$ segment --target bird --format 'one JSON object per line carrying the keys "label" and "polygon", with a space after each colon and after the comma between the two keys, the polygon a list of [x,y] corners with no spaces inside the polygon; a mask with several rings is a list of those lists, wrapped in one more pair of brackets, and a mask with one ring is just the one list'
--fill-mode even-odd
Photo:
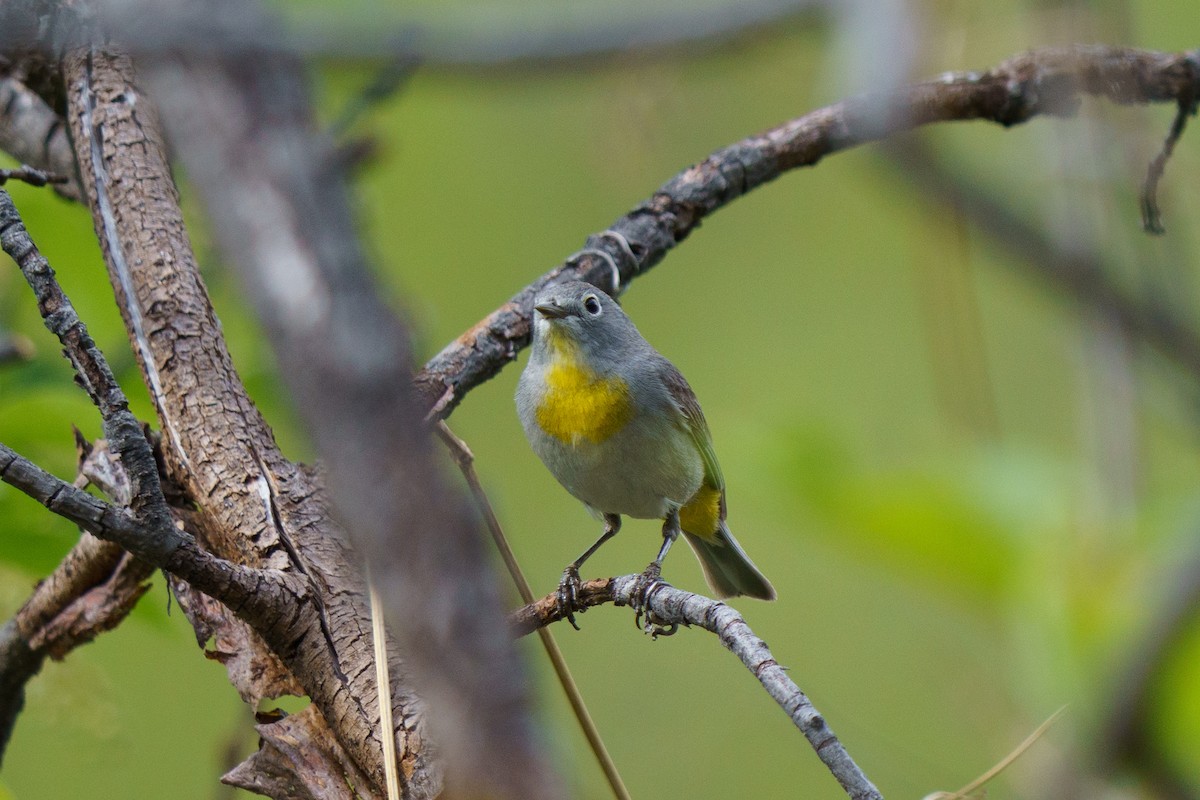
{"label": "bird", "polygon": [[698,559],[708,585],[719,599],[742,595],[772,601],[777,595],[772,585],[750,559],[728,529],[725,482],[713,448],[711,434],[695,393],[678,369],[642,336],[620,305],[605,292],[587,282],[569,281],[545,286],[534,298],[531,355],[519,379],[515,400],[522,427],[532,449],[561,485],[604,524],[602,535],[564,570],[557,597],[571,623],[580,582],[578,568],[621,528],[622,517],[663,520],[661,548],[643,575],[658,580],[666,553],[681,532]]}

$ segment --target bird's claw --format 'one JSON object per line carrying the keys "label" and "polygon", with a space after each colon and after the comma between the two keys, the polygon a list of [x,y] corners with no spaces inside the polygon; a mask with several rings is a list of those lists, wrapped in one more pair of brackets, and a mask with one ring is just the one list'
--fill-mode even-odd
{"label": "bird's claw", "polygon": [[578,568],[574,565],[569,565],[563,572],[556,593],[556,599],[559,612],[576,630],[580,630],[574,615],[575,610],[583,613],[586,609],[579,604],[579,595],[581,584]]}
{"label": "bird's claw", "polygon": [[667,585],[661,578],[661,564],[656,561],[651,563],[639,577],[630,598],[635,611],[635,626],[655,639],[661,636],[670,636],[677,632],[678,624],[660,619],[648,606],[652,594],[657,588]]}

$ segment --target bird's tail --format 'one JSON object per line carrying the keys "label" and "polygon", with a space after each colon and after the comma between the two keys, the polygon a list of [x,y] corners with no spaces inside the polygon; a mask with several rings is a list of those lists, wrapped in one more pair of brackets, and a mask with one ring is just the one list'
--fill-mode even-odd
{"label": "bird's tail", "polygon": [[741,595],[767,600],[775,600],[776,592],[770,583],[749,558],[729,531],[725,523],[721,521],[717,530],[711,539],[706,539],[684,531],[684,536],[699,560],[706,580],[719,599]]}

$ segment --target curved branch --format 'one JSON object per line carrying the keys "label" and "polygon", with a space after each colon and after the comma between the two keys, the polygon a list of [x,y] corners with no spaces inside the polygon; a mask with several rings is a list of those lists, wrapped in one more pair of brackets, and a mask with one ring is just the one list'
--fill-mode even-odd
{"label": "curved branch", "polygon": [[428,361],[414,380],[433,417],[446,417],[468,391],[497,374],[529,342],[532,299],[543,286],[558,279],[582,279],[614,292],[662,260],[668,251],[694,231],[702,219],[737,198],[795,168],[814,165],[826,156],[927,124],[957,120],[989,120],[1008,127],[1042,115],[1063,116],[1073,113],[1084,96],[1102,97],[1119,104],[1177,101],[1196,94],[1200,81],[1200,51],[1175,54],[1116,47],[1080,46],[1032,51],[1015,57],[984,73],[949,73],[938,79],[879,94],[856,97],[828,106],[722,149],[668,181],[646,201],[613,223],[609,231],[589,238],[585,249],[543,275]]}
{"label": "curved branch", "polygon": [[[854,761],[805,694],[773,657],[765,642],[754,634],[739,612],[724,603],[658,582],[649,590],[644,609],[659,625],[672,626],[679,625],[700,627],[716,635],[724,647],[737,656],[803,734],[819,757],[850,797],[856,800],[881,800],[882,796]],[[580,605],[590,607],[611,602],[619,606],[637,606],[642,584],[640,574],[585,581],[579,593]],[[510,613],[510,622],[519,636],[564,618],[554,593]]]}
{"label": "curved branch", "polygon": [[66,183],[54,184],[54,190],[67,199],[80,201],[82,196],[76,170],[76,164],[67,133],[65,122],[35,93],[15,78],[8,76],[0,78],[0,148],[21,162],[68,178]]}

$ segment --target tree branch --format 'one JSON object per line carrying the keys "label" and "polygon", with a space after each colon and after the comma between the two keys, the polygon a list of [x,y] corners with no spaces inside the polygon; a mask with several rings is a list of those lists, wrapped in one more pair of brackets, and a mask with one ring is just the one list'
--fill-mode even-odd
{"label": "tree branch", "polygon": [[65,177],[67,182],[54,184],[54,190],[67,199],[79,201],[82,197],[77,175],[76,164],[68,138],[66,124],[39,96],[14,77],[0,77],[0,149],[12,155],[18,162],[29,164],[41,170]]}
{"label": "tree branch", "polygon": [[[804,693],[788,676],[786,670],[776,661],[765,643],[755,635],[739,612],[722,602],[681,590],[661,582],[652,586],[640,611],[649,614],[658,626],[698,626],[716,635],[724,647],[737,656],[803,734],[819,757],[853,800],[881,800],[882,796],[857,765]],[[613,578],[588,580],[582,586],[579,596],[581,605],[589,607],[611,602],[619,606],[633,606],[639,603],[642,575],[627,575]],[[555,594],[551,594],[510,614],[510,623],[518,636],[565,618]]]}
{"label": "tree branch", "polygon": [[[383,786],[380,735],[371,711],[375,698],[365,587],[342,533],[330,515],[320,482],[283,456],[235,370],[200,275],[184,223],[160,131],[156,108],[136,82],[129,58],[109,50],[84,48],[66,54],[63,67],[73,145],[82,167],[81,179],[126,327],[163,430],[163,458],[167,473],[196,504],[195,526],[207,549],[242,565],[288,571],[304,581],[304,592],[279,601],[284,621],[268,616],[253,620],[253,631],[237,629],[241,623],[198,598],[188,604],[198,631],[241,643],[253,664],[282,660],[320,711],[313,724],[329,724],[345,753],[378,786]],[[397,744],[414,799],[433,794],[439,779],[428,748],[422,748],[422,721],[402,663],[392,664]],[[230,678],[248,703],[286,691],[285,682],[257,679],[258,670],[236,670],[229,661]],[[345,794],[371,795],[372,787],[342,783]]]}
{"label": "tree branch", "polygon": [[236,613],[253,619],[260,624],[295,625],[287,621],[294,617],[293,603],[284,601],[287,596],[303,596],[303,590],[281,572],[255,569],[233,564],[198,547],[194,539],[172,523],[164,527],[154,527],[139,520],[127,510],[118,508],[52,475],[0,443],[0,480],[21,491],[47,508],[101,539],[114,542],[137,557],[184,580],[210,596],[218,599]]}
{"label": "tree branch", "polygon": [[[45,657],[63,659],[68,652],[120,624],[151,585],[146,581],[154,571],[153,566],[130,555],[117,544],[100,540],[86,531],[50,576],[38,582],[32,593],[0,635],[8,642],[0,648],[0,691],[9,695],[7,703],[0,696],[0,758],[23,700],[23,685],[37,673]],[[89,446],[76,431],[80,460],[75,486],[82,489],[91,482],[121,506],[129,503],[129,484],[123,468],[103,440]]]}
{"label": "tree branch", "polygon": [[[135,517],[150,527],[161,530],[174,525],[163,494],[153,453],[140,424],[128,409],[128,401],[112,373],[106,360],[56,281],[53,270],[32,241],[7,191],[0,187],[0,245],[16,262],[34,293],[46,326],[60,340],[66,356],[75,368],[77,379],[99,410],[106,438],[128,476],[130,491],[130,508]],[[155,562],[170,554],[164,551]]]}
{"label": "tree branch", "polygon": [[707,216],[737,198],[795,168],[814,165],[826,156],[926,124],[957,120],[989,120],[1009,127],[1042,115],[1063,116],[1074,113],[1083,96],[1097,96],[1122,104],[1175,101],[1195,94],[1200,83],[1200,51],[1177,54],[1114,47],[1078,46],[1031,51],[1015,57],[984,73],[950,73],[938,79],[879,94],[861,96],[839,102],[722,149],[668,181],[648,199],[612,224],[609,231],[590,237],[584,249],[539,278],[430,359],[414,379],[423,402],[436,418],[447,416],[468,391],[497,374],[529,341],[532,300],[541,288],[554,280],[584,279],[614,294],[657,263]]}
{"label": "tree branch", "polygon": [[[272,57],[409,58],[425,63],[464,67],[478,67],[533,60],[571,59],[727,37],[767,27],[804,10],[837,6],[836,0],[726,0],[673,7],[631,6],[626,14],[586,7],[549,4],[535,16],[517,17],[508,9],[499,10],[485,4],[461,8],[439,8],[437,14],[422,14],[411,9],[390,16],[386,7],[368,15],[311,13],[291,18],[286,28],[266,21],[252,9],[233,7],[220,17],[205,12],[205,5],[162,6],[143,2],[110,2],[101,7],[110,29],[121,32],[125,42],[138,55],[158,57],[168,54],[207,58],[253,54]],[[0,25],[0,46],[4,45],[4,29]]]}
{"label": "tree branch", "polygon": [[302,67],[290,59],[247,57],[210,60],[146,59],[141,72],[162,105],[178,150],[211,215],[214,233],[228,259],[241,268],[248,290],[320,456],[333,501],[369,565],[410,678],[424,697],[451,791],[496,797],[531,798],[559,796],[560,788],[541,751],[529,709],[529,684],[503,623],[497,583],[481,537],[462,498],[448,490],[434,465],[431,439],[411,390],[412,363],[406,328],[379,298],[357,238],[346,188],[328,142],[317,135]]}

